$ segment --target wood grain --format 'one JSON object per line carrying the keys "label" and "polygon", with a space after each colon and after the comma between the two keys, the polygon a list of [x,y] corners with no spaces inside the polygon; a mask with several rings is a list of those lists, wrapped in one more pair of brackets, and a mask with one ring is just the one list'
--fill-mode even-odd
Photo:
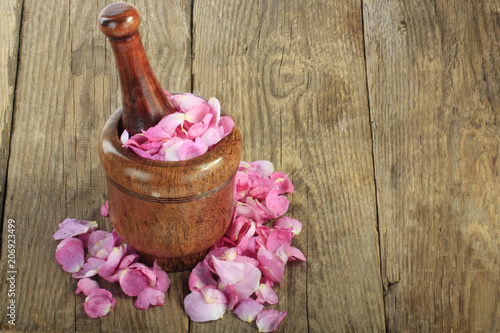
{"label": "wood grain", "polygon": [[[0,2],[0,9],[2,13],[2,18],[0,21],[0,39],[2,42],[0,45],[0,198],[2,198],[0,205],[0,216],[3,216],[6,180],[8,161],[10,150],[11,127],[14,104],[14,94],[17,74],[19,43],[19,32],[22,14],[22,7],[23,1],[4,1]],[[3,243],[0,238],[0,245]]]}
{"label": "wood grain", "polygon": [[[183,0],[153,1],[131,1],[141,11],[141,36],[152,67],[161,85],[171,91],[191,91],[206,97],[216,96],[233,116],[243,132],[243,160],[270,159],[278,171],[288,172],[297,189],[290,199],[289,215],[304,222],[304,230],[292,243],[305,253],[309,261],[289,264],[283,283],[275,288],[281,300],[274,308],[289,312],[278,332],[444,332],[498,332],[500,327],[500,194],[498,162],[500,151],[500,2],[493,0],[465,1],[425,0],[304,1]],[[99,162],[97,144],[104,121],[123,103],[111,47],[97,27],[97,16],[111,0],[52,1],[0,1],[0,193],[6,196],[2,221],[16,220],[17,231],[16,327],[6,323],[7,289],[6,233],[4,228],[0,272],[0,331],[151,332],[256,332],[256,325],[244,323],[228,312],[221,321],[206,323],[191,323],[183,308],[189,272],[169,274],[172,281],[164,306],[140,312],[115,284],[99,281],[115,295],[118,303],[108,316],[100,319],[87,318],[83,306],[84,296],[73,294],[77,284],[54,260],[56,243],[51,236],[66,216],[94,220],[106,231],[112,229],[108,220],[100,217],[99,207],[107,198],[104,175]]]}
{"label": "wood grain", "polygon": [[[289,313],[277,331],[288,332],[319,331],[382,331],[384,327],[382,287],[379,271],[378,236],[376,228],[375,192],[364,61],[361,10],[360,2],[302,1],[289,2],[275,1],[195,1],[193,20],[194,51],[193,78],[194,92],[206,96],[216,96],[235,119],[242,131],[244,145],[243,160],[270,159],[279,171],[290,173],[297,190],[291,197],[291,215],[304,223],[304,233],[298,236],[294,243],[305,252],[309,262],[289,265],[285,282],[277,289],[281,299],[276,308]],[[207,324],[192,323],[190,332],[254,332],[256,326],[240,322],[233,314],[227,314],[223,320]]]}
{"label": "wood grain", "polygon": [[[121,103],[117,75],[111,49],[97,26],[97,16],[107,3],[87,1],[69,2],[65,1],[45,3],[25,0],[24,7],[18,76],[11,148],[15,159],[11,159],[4,219],[16,219],[17,231],[17,317],[15,329],[19,331],[157,331],[162,330],[179,332],[187,331],[188,321],[181,304],[187,273],[171,274],[172,284],[164,306],[145,312],[133,308],[133,299],[125,296],[116,286],[101,285],[111,289],[118,303],[111,314],[100,320],[89,319],[83,309],[83,296],[74,294],[76,283],[69,274],[62,272],[54,257],[56,242],[51,238],[59,223],[67,217],[97,220],[102,228],[110,230],[108,221],[99,217],[100,206],[106,199],[105,180],[99,161],[97,147],[100,131],[106,119]],[[155,34],[147,34],[150,40],[144,45],[154,69],[158,66],[157,77],[164,86],[181,91],[190,89],[190,38],[190,4],[183,1],[151,5],[143,1],[136,1],[146,22],[141,26],[148,30],[148,25],[155,25]],[[0,313],[6,313],[7,295],[3,291],[0,297]],[[2,261],[1,279],[5,281],[6,261]],[[13,328],[2,319],[2,331]],[[171,56],[164,60],[166,48]],[[172,22],[167,26],[166,21],[172,17]]]}
{"label": "wood grain", "polygon": [[424,331],[497,332],[500,328],[500,179],[497,160],[500,152],[499,104],[500,100],[500,26],[498,1],[374,1],[364,2],[367,71],[372,121],[380,225],[382,272],[385,294],[386,321],[389,332]]}

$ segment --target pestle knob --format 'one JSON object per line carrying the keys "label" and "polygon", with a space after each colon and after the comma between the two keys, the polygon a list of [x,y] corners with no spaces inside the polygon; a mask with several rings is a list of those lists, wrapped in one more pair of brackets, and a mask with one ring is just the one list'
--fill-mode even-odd
{"label": "pestle knob", "polygon": [[104,8],[99,17],[99,25],[102,32],[108,37],[114,53],[119,75],[122,94],[122,102],[123,106],[122,119],[123,127],[132,135],[155,125],[166,115],[175,112],[174,108],[164,92],[152,70],[144,50],[139,31],[140,17],[136,7],[128,3],[114,3]]}

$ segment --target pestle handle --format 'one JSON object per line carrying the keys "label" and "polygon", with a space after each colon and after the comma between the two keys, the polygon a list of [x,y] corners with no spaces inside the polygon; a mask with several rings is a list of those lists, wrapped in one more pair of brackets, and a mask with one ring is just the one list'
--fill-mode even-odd
{"label": "pestle handle", "polygon": [[104,8],[99,17],[99,26],[102,32],[107,36],[112,47],[119,74],[123,102],[122,121],[123,127],[132,135],[155,125],[166,115],[175,112],[174,108],[164,92],[152,70],[143,47],[139,31],[140,17],[136,7],[128,3],[114,3]]}

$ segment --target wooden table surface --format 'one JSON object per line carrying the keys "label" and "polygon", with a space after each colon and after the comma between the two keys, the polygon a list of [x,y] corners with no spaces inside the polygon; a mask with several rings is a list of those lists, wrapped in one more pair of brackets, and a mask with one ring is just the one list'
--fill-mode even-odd
{"label": "wooden table surface", "polygon": [[[243,160],[269,159],[279,171],[288,172],[297,189],[290,198],[289,215],[303,222],[305,230],[293,240],[309,260],[287,265],[283,284],[275,288],[281,301],[274,308],[289,312],[277,331],[281,332],[500,332],[500,1],[424,0],[293,1],[206,0],[136,1],[142,18],[140,29],[149,59],[162,86],[172,91],[191,91],[201,96],[217,96],[241,128],[244,142]],[[97,220],[102,229],[111,230],[110,221],[100,216],[100,206],[107,198],[105,178],[98,159],[97,142],[103,123],[122,104],[114,56],[97,23],[98,14],[110,1],[75,0],[71,1],[1,0],[0,5],[0,177],[3,225],[1,260],[0,327],[3,331],[58,332],[257,332],[255,325],[239,321],[231,312],[215,323],[191,323],[183,308],[189,272],[169,274],[172,281],[164,306],[142,311],[134,308],[133,299],[124,295],[116,285],[108,286],[118,300],[114,309],[104,319],[89,319],[83,309],[84,296],[74,294],[77,282],[55,262],[56,243],[51,236],[65,217]],[[15,327],[7,323],[8,289],[7,243],[9,219],[15,221],[16,253]]]}

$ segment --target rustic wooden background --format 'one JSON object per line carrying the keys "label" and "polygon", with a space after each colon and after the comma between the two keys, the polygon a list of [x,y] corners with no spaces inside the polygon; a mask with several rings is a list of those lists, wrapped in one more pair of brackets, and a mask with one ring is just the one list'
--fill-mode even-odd
{"label": "rustic wooden background", "polygon": [[[414,0],[343,0],[329,1],[204,0],[138,1],[133,1],[142,15],[141,31],[146,51],[160,82],[168,89],[218,97],[243,130],[245,160],[270,159],[279,171],[289,172],[297,190],[291,197],[290,215],[304,222],[305,230],[293,242],[308,256],[308,261],[287,266],[285,282],[277,288],[280,299],[277,309],[289,312],[278,332],[500,332],[500,174],[500,2],[496,0]],[[82,296],[73,294],[77,283],[60,269],[54,258],[56,243],[51,236],[65,217],[97,220],[103,228],[110,230],[109,222],[99,216],[100,205],[106,200],[105,180],[97,155],[97,140],[104,121],[122,103],[112,50],[97,26],[97,15],[110,1],[72,0],[0,0],[0,183],[3,225],[0,308],[2,331],[141,332],[255,332],[257,327],[240,321],[230,312],[221,320],[204,324],[190,322],[181,303],[187,292],[188,271],[169,275],[173,281],[164,305],[145,312],[134,309],[133,300],[111,285],[118,305],[103,319],[90,319],[84,313]],[[16,220],[17,254],[16,327],[7,324],[7,273],[6,230],[8,218]]]}

